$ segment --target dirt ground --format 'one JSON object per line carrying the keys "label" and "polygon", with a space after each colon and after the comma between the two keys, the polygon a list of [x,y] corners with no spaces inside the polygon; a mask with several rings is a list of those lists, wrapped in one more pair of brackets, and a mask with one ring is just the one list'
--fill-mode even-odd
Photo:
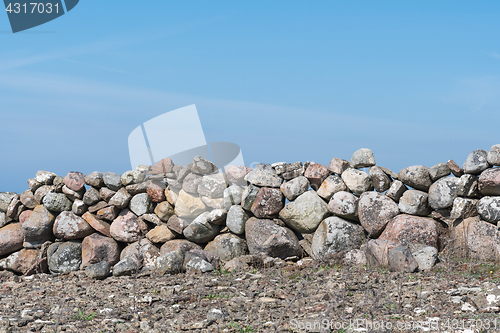
{"label": "dirt ground", "polygon": [[238,272],[218,271],[201,274],[179,274],[171,276],[158,276],[142,273],[128,277],[110,277],[101,281],[88,279],[82,271],[58,276],[43,274],[27,277],[17,276],[9,272],[0,272],[0,332],[200,332],[415,332],[419,331],[462,332],[500,332],[500,318],[494,310],[484,311],[478,301],[484,291],[500,285],[500,266],[489,263],[471,263],[449,260],[441,262],[429,272],[407,273],[394,273],[382,268],[354,267],[321,264],[306,259],[299,263],[285,262],[269,268],[259,268]]}

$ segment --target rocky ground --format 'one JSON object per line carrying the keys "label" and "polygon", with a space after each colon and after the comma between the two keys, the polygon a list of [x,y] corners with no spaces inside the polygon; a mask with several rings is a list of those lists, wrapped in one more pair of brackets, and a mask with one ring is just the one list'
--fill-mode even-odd
{"label": "rocky ground", "polygon": [[364,267],[351,267],[320,263],[306,259],[297,263],[281,261],[272,267],[229,272],[221,270],[202,274],[180,274],[160,277],[141,272],[137,276],[111,277],[104,280],[88,279],[83,271],[56,276],[44,274],[24,277],[5,271],[0,272],[0,332],[183,332],[343,332],[354,331],[377,332],[409,332],[412,324],[416,331],[422,331],[422,325],[432,331],[438,331],[435,320],[441,320],[441,332],[500,332],[500,319],[495,312],[500,311],[500,266],[486,263],[470,263],[445,259],[428,272],[408,273],[394,273],[381,268],[375,270]]}

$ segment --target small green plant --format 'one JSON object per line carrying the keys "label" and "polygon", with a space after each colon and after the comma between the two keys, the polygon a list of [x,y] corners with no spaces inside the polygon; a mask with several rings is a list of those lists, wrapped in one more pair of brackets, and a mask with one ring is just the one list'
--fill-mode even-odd
{"label": "small green plant", "polygon": [[97,313],[92,311],[86,314],[80,309],[78,309],[78,313],[76,317],[77,320],[84,321],[89,321],[94,319],[96,314]]}
{"label": "small green plant", "polygon": [[232,322],[227,326],[235,328],[241,333],[247,333],[254,332],[254,328],[253,330],[250,325],[249,325],[243,329],[243,328],[240,327],[238,323]]}
{"label": "small green plant", "polygon": [[227,276],[235,272],[235,270],[226,270],[222,268],[224,267],[220,266],[219,268],[214,271],[217,275],[223,276]]}

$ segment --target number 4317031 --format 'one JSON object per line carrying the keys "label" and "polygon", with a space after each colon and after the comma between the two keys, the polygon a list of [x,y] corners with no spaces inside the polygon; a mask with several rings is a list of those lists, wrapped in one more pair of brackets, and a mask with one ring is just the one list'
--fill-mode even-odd
{"label": "number 4317031", "polygon": [[6,10],[9,14],[14,13],[16,14],[21,13],[25,13],[23,14],[29,13],[33,14],[37,13],[42,14],[46,13],[49,14],[53,12],[58,13],[59,11],[59,5],[57,2],[54,6],[52,3],[31,3],[27,4],[27,3],[22,4],[18,3],[9,3]]}

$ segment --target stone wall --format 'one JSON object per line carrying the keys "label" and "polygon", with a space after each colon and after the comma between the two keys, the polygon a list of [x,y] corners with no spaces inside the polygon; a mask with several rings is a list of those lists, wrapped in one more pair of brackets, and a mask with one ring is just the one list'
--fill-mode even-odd
{"label": "stone wall", "polygon": [[166,158],[151,167],[143,166],[123,174],[94,172],[88,175],[72,171],[63,178],[45,170],[37,172],[36,177],[28,180],[29,189],[19,195],[11,192],[0,193],[0,269],[8,269],[20,274],[31,274],[39,272],[64,273],[84,268],[91,277],[102,278],[112,273],[119,276],[147,269],[162,274],[191,270],[236,269],[252,264],[278,264],[284,260],[297,260],[309,257],[320,261],[339,260],[347,264],[386,266],[399,271],[431,269],[442,251],[476,260],[499,261],[500,247],[497,223],[500,219],[500,167],[500,145],[495,145],[489,151],[477,150],[470,153],[462,168],[452,160],[429,167],[418,165],[405,168],[397,174],[386,168],[377,166],[372,151],[364,148],[355,152],[350,161],[333,158],[328,166],[307,162],[260,164],[253,169],[243,166],[228,166],[222,174],[213,163],[197,156],[190,165],[181,166]]}

